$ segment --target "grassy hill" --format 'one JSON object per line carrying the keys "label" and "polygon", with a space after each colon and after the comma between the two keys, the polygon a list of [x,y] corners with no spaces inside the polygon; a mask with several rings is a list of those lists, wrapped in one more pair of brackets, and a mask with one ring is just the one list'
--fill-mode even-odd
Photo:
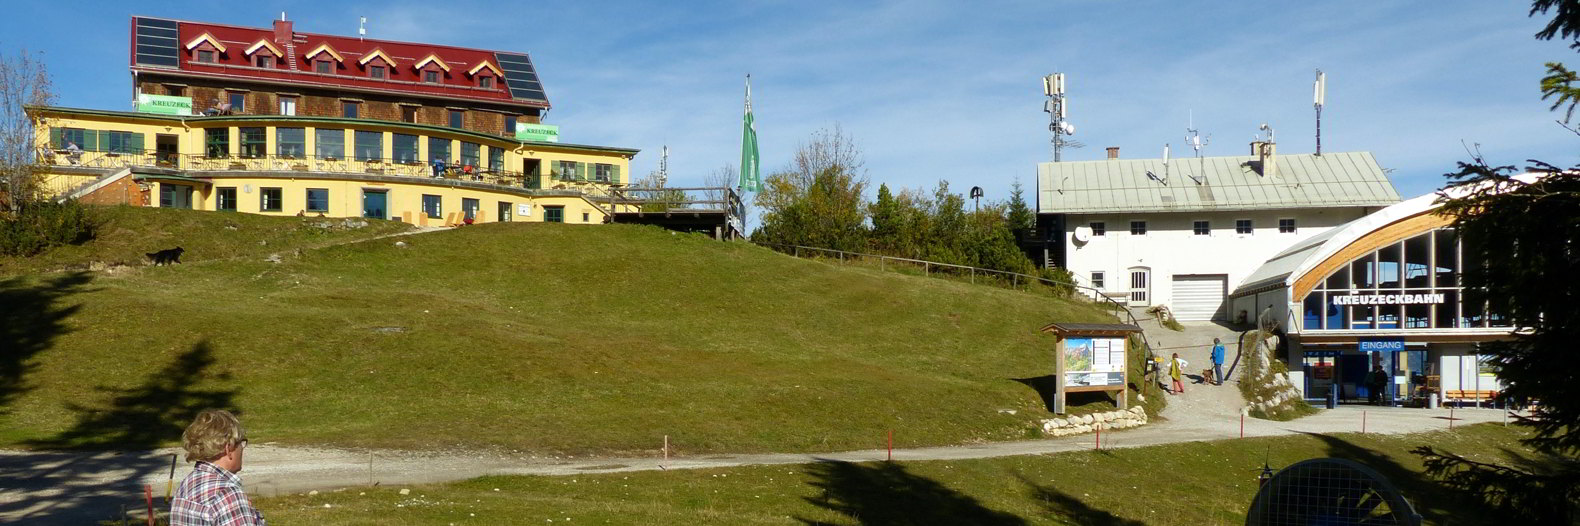
{"label": "grassy hill", "polygon": [[[0,368],[0,446],[130,447],[174,443],[192,411],[207,406],[239,407],[254,442],[407,448],[490,447],[548,452],[608,453],[656,450],[667,433],[679,452],[804,451],[880,447],[889,428],[905,446],[1026,438],[1046,412],[1037,393],[1014,379],[1050,374],[1052,339],[1036,330],[1049,321],[1107,321],[1111,316],[1089,306],[1026,293],[797,259],[752,246],[625,225],[489,224],[389,239],[307,250],[276,265],[252,256],[106,274],[66,273],[21,276],[0,281],[0,326],[0,343],[9,348]],[[153,222],[190,239],[216,232],[178,232],[187,216],[289,225],[302,219],[162,211],[175,214],[176,223]]]}

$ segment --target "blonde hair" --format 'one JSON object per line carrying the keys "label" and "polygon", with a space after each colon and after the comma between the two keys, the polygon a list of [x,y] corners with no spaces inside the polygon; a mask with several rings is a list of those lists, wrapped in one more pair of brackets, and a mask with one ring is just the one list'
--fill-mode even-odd
{"label": "blonde hair", "polygon": [[199,413],[191,424],[183,431],[182,440],[187,462],[215,460],[224,455],[227,446],[236,445],[245,439],[245,433],[238,418],[227,410],[209,409]]}

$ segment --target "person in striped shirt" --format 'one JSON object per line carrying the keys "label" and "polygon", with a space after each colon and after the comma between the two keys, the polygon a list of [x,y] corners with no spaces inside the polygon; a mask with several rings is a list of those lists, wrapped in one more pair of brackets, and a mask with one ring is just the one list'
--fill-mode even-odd
{"label": "person in striped shirt", "polygon": [[242,489],[239,476],[243,463],[243,453],[247,444],[246,436],[238,418],[228,411],[210,409],[200,412],[182,436],[187,461],[195,463],[194,469],[180,484],[172,501],[169,525],[174,526],[262,526],[266,524],[261,512],[252,506]]}

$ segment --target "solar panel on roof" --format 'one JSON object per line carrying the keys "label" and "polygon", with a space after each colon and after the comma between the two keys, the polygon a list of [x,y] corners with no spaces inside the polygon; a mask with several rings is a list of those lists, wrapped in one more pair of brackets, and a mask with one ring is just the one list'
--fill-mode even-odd
{"label": "solar panel on roof", "polygon": [[179,30],[177,21],[135,17],[133,33],[135,46],[135,56],[134,63],[139,66],[178,67],[180,45],[178,40]]}
{"label": "solar panel on roof", "polygon": [[496,58],[505,77],[507,86],[513,98],[540,101],[546,101],[546,96],[529,57],[525,55],[501,53],[496,53]]}

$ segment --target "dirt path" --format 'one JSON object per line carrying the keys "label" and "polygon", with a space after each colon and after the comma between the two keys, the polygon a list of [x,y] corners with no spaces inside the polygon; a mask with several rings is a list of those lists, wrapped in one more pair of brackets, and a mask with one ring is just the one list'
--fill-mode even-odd
{"label": "dirt path", "polygon": [[[545,475],[807,463],[822,460],[871,461],[887,458],[883,449],[805,454],[725,454],[675,458],[546,458],[527,455],[480,452],[426,452],[350,450],[277,446],[265,443],[249,445],[242,475],[249,494],[266,496],[376,484],[387,486],[443,482],[496,474]],[[0,451],[0,523],[35,522],[45,523],[86,522],[117,517],[123,506],[140,507],[144,483],[155,487],[156,506],[163,506],[173,449],[135,452],[57,452]],[[1246,437],[1361,431],[1363,413],[1369,433],[1408,433],[1449,428],[1449,410],[1343,407],[1287,423],[1246,419]],[[1129,448],[1181,442],[1232,439],[1239,437],[1239,414],[1161,421],[1136,429],[1104,434],[1104,448]],[[892,453],[895,460],[948,460],[1056,453],[1094,448],[1094,435],[1083,435],[1056,439],[942,447],[897,449]],[[1503,411],[1487,409],[1462,409],[1455,413],[1454,425],[1503,421]],[[190,465],[181,462],[175,471],[177,480],[189,471]]]}

